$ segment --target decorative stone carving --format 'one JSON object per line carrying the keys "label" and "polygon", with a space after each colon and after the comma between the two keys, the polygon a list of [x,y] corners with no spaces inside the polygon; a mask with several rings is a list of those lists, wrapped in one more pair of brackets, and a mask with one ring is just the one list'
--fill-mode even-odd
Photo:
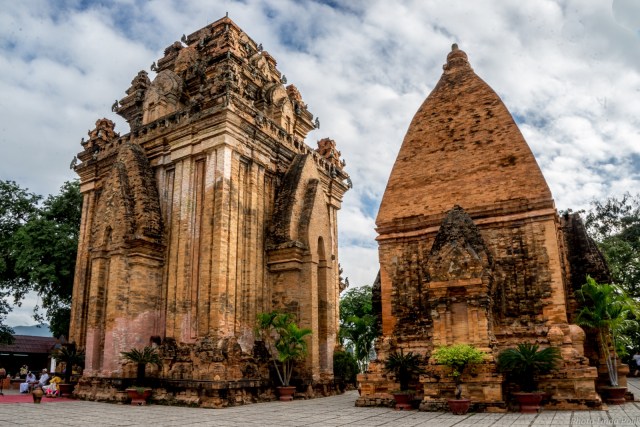
{"label": "decorative stone carving", "polygon": [[110,119],[103,118],[96,121],[94,129],[88,132],[89,139],[84,145],[85,149],[89,150],[94,149],[103,149],[108,144],[114,141],[118,135],[114,132],[115,125]]}
{"label": "decorative stone carving", "polygon": [[175,72],[168,70],[162,70],[155,78],[146,92],[143,107],[143,124],[149,123],[159,118],[172,113],[184,106],[181,102],[183,90],[183,81]]}
{"label": "decorative stone carving", "polygon": [[333,165],[341,169],[344,167],[340,158],[341,152],[337,150],[335,141],[329,138],[324,138],[318,141],[318,147],[316,150],[320,155],[326,159]]}

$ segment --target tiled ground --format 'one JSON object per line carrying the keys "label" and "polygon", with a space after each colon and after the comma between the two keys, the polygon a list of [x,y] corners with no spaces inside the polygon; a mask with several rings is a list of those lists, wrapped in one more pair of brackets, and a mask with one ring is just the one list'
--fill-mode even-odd
{"label": "tiled ground", "polygon": [[[640,402],[632,402],[619,406],[612,406],[602,411],[544,411],[538,414],[469,414],[465,416],[455,416],[449,413],[434,413],[411,411],[397,411],[385,408],[358,408],[354,406],[357,392],[349,392],[340,396],[290,402],[274,402],[224,409],[203,409],[152,405],[141,407],[82,401],[64,402],[57,404],[36,405],[32,403],[0,405],[0,425],[43,426],[265,426],[292,426],[393,426],[398,427],[421,426],[455,427],[475,426],[640,426]],[[630,379],[630,390],[640,399],[640,379]]]}

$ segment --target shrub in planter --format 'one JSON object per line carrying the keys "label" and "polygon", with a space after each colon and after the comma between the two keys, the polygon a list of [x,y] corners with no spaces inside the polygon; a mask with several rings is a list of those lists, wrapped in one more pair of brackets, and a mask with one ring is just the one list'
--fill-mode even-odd
{"label": "shrub in planter", "polygon": [[[618,377],[618,363],[616,349],[621,332],[634,320],[629,320],[631,314],[637,319],[640,314],[639,304],[626,294],[622,288],[611,284],[600,284],[588,275],[585,284],[575,292],[576,300],[582,305],[576,317],[577,324],[595,332],[597,341],[599,355],[604,358],[609,378],[610,384],[607,391],[611,395],[616,394],[624,396],[626,388],[619,386]],[[625,402],[623,397],[610,397],[607,402],[617,404]]]}
{"label": "shrub in planter", "polygon": [[299,328],[293,315],[276,311],[265,313],[259,313],[257,321],[256,335],[261,338],[267,347],[272,358],[277,374],[282,386],[278,388],[280,395],[280,400],[293,400],[293,394],[296,388],[290,386],[290,382],[295,362],[304,359],[307,354],[307,347],[306,336],[311,335],[312,331],[307,328]]}
{"label": "shrub in planter", "polygon": [[125,352],[121,352],[122,357],[127,361],[137,364],[136,385],[126,390],[129,396],[132,400],[131,405],[141,405],[145,404],[151,394],[151,388],[144,388],[146,365],[153,364],[159,367],[161,366],[161,360],[156,349],[150,346],[146,346],[141,350],[134,348]]}
{"label": "shrub in planter", "polygon": [[409,389],[410,382],[417,379],[420,374],[424,373],[422,366],[427,361],[423,357],[412,352],[404,353],[403,348],[390,354],[384,363],[386,372],[394,375],[400,386],[400,389],[392,392],[396,401],[396,409],[412,409],[411,398],[415,391]]}
{"label": "shrub in planter", "polygon": [[470,399],[462,399],[462,375],[469,366],[483,362],[485,353],[471,345],[465,344],[458,344],[454,345],[438,347],[433,354],[434,359],[437,363],[450,367],[450,374],[455,382],[456,386],[455,399],[450,399],[448,403],[451,411],[455,414],[461,415],[467,412],[471,403]]}
{"label": "shrub in planter", "polygon": [[540,349],[538,344],[520,343],[517,347],[504,350],[498,355],[498,368],[500,371],[507,372],[513,382],[519,384],[521,392],[513,394],[520,404],[521,412],[530,413],[537,412],[544,393],[540,392],[536,392],[537,385],[535,381],[536,375],[542,375],[547,374],[554,370],[561,359],[560,351],[554,347],[549,347],[544,349]]}

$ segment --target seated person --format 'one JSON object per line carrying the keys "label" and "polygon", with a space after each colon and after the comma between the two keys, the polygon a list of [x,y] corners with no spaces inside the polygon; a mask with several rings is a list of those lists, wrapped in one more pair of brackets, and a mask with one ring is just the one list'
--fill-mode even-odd
{"label": "seated person", "polygon": [[635,352],[635,353],[629,363],[629,365],[630,371],[629,376],[637,376],[640,372],[640,352]]}
{"label": "seated person", "polygon": [[45,384],[46,386],[49,380],[49,377],[47,369],[43,369],[42,372],[42,373],[36,385],[39,387],[44,388]]}
{"label": "seated person", "polygon": [[37,382],[36,376],[32,372],[28,372],[26,376],[25,382],[20,384],[20,393],[28,393],[29,390],[31,386]]}
{"label": "seated person", "polygon": [[51,397],[59,395],[58,384],[63,381],[62,380],[59,376],[55,375],[54,375],[49,382],[49,385],[42,386],[46,396]]}

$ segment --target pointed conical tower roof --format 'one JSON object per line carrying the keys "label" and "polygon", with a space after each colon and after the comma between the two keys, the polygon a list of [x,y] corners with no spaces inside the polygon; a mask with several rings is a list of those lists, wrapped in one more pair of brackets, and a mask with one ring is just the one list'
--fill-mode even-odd
{"label": "pointed conical tower roof", "polygon": [[506,214],[554,206],[549,188],[531,151],[509,112],[497,94],[475,74],[468,61],[467,55],[454,44],[449,54],[440,80],[415,115],[410,125],[391,173],[376,221],[379,231],[394,224],[403,228],[418,221],[424,226],[437,225],[454,205],[461,205],[473,218],[498,214]]}

